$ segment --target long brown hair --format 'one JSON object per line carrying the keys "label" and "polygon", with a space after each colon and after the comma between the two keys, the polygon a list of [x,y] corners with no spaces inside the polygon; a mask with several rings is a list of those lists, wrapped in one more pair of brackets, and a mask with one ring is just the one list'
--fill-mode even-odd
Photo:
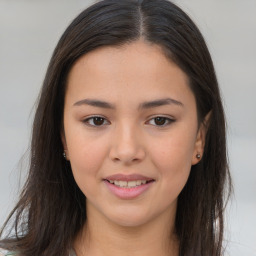
{"label": "long brown hair", "polygon": [[178,198],[177,216],[175,224],[176,232],[180,242],[180,256],[222,256],[224,196],[230,194],[231,182],[227,161],[224,113],[217,81],[211,57],[201,33],[191,19],[177,6],[166,0],[105,0],[97,3],[82,12],[68,27],[57,44],[48,68],[41,91],[34,121],[31,145],[31,158],[28,178],[21,193],[19,201],[2,228],[1,234],[0,247],[19,252],[19,255],[34,256],[51,256],[58,255],[67,256],[75,237],[81,229],[86,221],[86,213],[85,196],[78,187],[72,175],[70,164],[63,157],[63,148],[61,140],[61,132],[63,124],[63,114],[66,79],[69,72],[74,63],[83,55],[99,47],[120,45],[135,41],[141,38],[154,44],[160,45],[168,58],[179,66],[187,75],[189,79],[189,84],[196,98],[199,123],[203,122],[205,116],[211,111],[203,157],[199,164],[192,166],[188,181]]}

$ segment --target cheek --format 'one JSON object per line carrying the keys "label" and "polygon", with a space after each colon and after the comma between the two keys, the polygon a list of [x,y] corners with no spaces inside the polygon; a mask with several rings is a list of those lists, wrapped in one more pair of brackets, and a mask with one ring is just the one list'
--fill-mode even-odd
{"label": "cheek", "polygon": [[104,147],[105,143],[101,139],[94,137],[90,136],[86,136],[84,132],[77,131],[76,133],[71,133],[77,135],[70,135],[67,131],[66,136],[67,142],[70,161],[73,174],[76,181],[81,190],[85,193],[85,189],[90,187],[90,185],[100,180],[100,172],[103,161],[106,154],[106,147]]}
{"label": "cheek", "polygon": [[189,133],[186,131],[182,132],[182,129],[179,129],[179,132],[175,132],[169,136],[166,136],[164,140],[160,141],[155,141],[154,145],[152,145],[152,149],[151,153],[152,159],[158,171],[159,177],[164,183],[163,189],[172,190],[181,190],[185,184],[189,175],[191,167],[191,160],[193,156],[195,142],[195,138],[194,133]]}
{"label": "cheek", "polygon": [[183,133],[182,132],[178,133],[174,133],[174,135],[166,136],[163,140],[159,141],[154,141],[152,147],[152,158],[155,158],[157,163],[164,166],[169,167],[167,166],[172,167],[176,169],[176,167],[181,166],[190,166],[191,164],[191,160],[193,155],[195,143],[195,136],[192,136],[187,133]]}

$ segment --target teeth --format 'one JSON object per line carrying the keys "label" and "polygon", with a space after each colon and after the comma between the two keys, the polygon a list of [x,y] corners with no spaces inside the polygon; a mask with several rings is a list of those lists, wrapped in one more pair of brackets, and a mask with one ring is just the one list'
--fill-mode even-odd
{"label": "teeth", "polygon": [[122,187],[127,187],[127,181],[119,181],[119,186]]}
{"label": "teeth", "polygon": [[146,180],[129,181],[127,181],[129,182],[125,181],[110,180],[108,181],[112,184],[115,184],[116,186],[130,188],[142,185],[142,184],[146,184]]}
{"label": "teeth", "polygon": [[127,186],[130,187],[135,187],[137,184],[137,182],[135,181],[128,181]]}
{"label": "teeth", "polygon": [[141,185],[142,183],[141,179],[140,181],[139,179],[137,182],[136,180],[136,185]]}

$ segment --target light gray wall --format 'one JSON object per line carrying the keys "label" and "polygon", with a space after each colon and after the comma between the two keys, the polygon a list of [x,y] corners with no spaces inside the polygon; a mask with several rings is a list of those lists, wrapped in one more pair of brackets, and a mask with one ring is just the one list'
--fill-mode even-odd
{"label": "light gray wall", "polygon": [[[221,88],[228,121],[228,137],[230,164],[235,188],[235,196],[227,211],[228,221],[226,232],[226,239],[230,242],[228,250],[232,256],[251,256],[256,255],[256,118],[256,6],[256,0],[176,0],[176,3],[186,11],[198,25],[205,37],[213,58]],[[51,54],[60,36],[69,23],[82,9],[94,1],[70,0],[0,0],[0,156],[0,223],[1,225],[17,199],[18,191],[19,170],[23,168],[18,163],[21,156],[26,150],[29,144],[31,127],[33,116],[33,106],[40,88]]]}

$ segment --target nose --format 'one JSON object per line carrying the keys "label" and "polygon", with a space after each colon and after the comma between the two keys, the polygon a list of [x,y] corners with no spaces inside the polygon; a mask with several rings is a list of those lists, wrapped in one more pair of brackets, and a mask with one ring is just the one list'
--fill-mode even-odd
{"label": "nose", "polygon": [[111,146],[109,155],[112,160],[113,161],[117,162],[121,162],[124,164],[128,165],[133,163],[142,161],[145,157],[146,154],[145,149],[143,145],[143,139],[138,128],[134,126],[123,123],[122,125],[118,126],[114,129],[112,138],[111,139]]}

